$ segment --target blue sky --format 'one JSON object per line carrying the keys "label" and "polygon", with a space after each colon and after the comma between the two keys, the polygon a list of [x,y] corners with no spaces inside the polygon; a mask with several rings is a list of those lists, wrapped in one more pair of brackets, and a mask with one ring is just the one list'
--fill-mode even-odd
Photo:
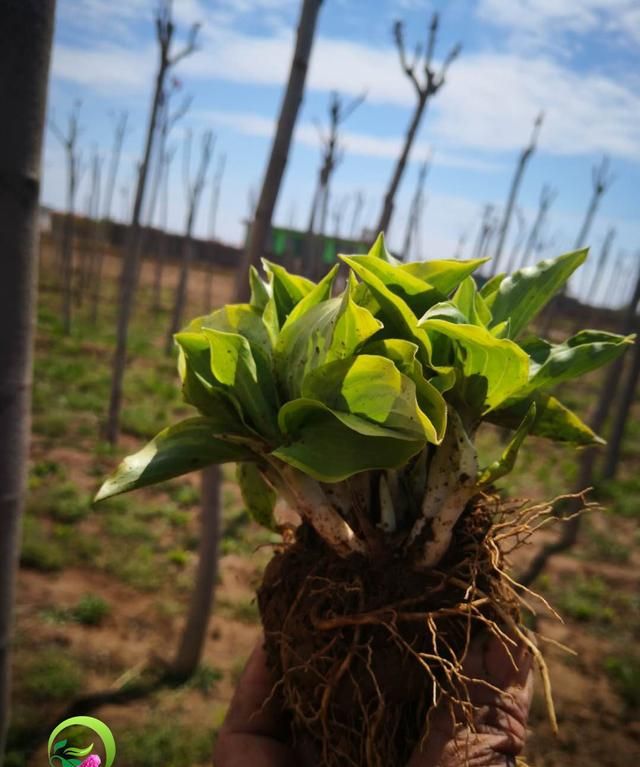
{"label": "blue sky", "polygon": [[[430,13],[436,8],[442,15],[437,57],[442,57],[459,40],[464,51],[451,68],[447,83],[429,106],[399,196],[389,237],[392,247],[400,244],[420,162],[432,152],[419,253],[422,258],[451,257],[461,236],[466,238],[465,257],[470,257],[484,205],[491,202],[498,211],[504,203],[519,151],[529,138],[536,113],[546,111],[537,153],[531,159],[518,201],[527,227],[532,224],[542,184],[549,183],[558,191],[543,237],[545,257],[572,248],[591,192],[591,169],[606,152],[616,179],[602,203],[589,239],[596,254],[609,226],[617,228],[613,249],[623,274],[613,303],[624,300],[640,257],[640,6],[633,0],[324,0],[310,70],[308,87],[276,213],[276,222],[306,226],[320,152],[316,122],[324,123],[330,92],[336,89],[348,99],[366,91],[367,100],[344,125],[345,159],[334,175],[332,209],[343,210],[343,228],[348,230],[356,192],[365,195],[364,222],[373,226],[414,101],[412,87],[400,69],[391,34],[393,20],[404,19],[408,46],[424,40]],[[300,0],[174,0],[178,44],[192,21],[201,21],[200,50],[176,68],[184,92],[193,95],[192,110],[171,136],[177,148],[171,176],[170,227],[178,231],[183,227],[184,201],[181,143],[187,126],[197,134],[210,127],[217,136],[216,153],[227,153],[217,230],[219,238],[239,244],[252,190],[259,189],[291,53]],[[116,111],[128,109],[131,119],[112,213],[121,217],[143,144],[150,89],[157,58],[152,21],[154,0],[59,0],[48,109],[62,127],[75,98],[82,99],[80,144],[87,159],[95,147],[108,156]],[[64,156],[54,136],[48,132],[44,160],[44,202],[60,208],[64,200]],[[197,222],[198,233],[207,234],[208,193]],[[80,210],[86,205],[88,172],[77,197]]]}

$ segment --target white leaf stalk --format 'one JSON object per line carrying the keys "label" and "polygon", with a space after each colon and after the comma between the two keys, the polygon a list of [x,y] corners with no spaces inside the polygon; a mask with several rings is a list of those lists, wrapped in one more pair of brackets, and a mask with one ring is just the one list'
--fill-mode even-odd
{"label": "white leaf stalk", "polygon": [[341,557],[346,557],[354,553],[366,554],[366,548],[364,542],[358,538],[349,524],[332,505],[329,501],[319,482],[302,472],[288,465],[279,463],[278,470],[284,483],[283,491],[287,501],[315,530],[322,539]]}
{"label": "white leaf stalk", "polygon": [[450,411],[446,435],[440,446],[436,449],[435,454],[429,466],[426,490],[423,500],[421,517],[415,522],[406,543],[406,549],[415,544],[426,531],[427,523],[431,525],[429,540],[425,541],[417,556],[415,564],[420,570],[435,567],[445,554],[451,542],[453,528],[470,500],[477,491],[478,464],[476,451],[467,434],[460,419],[455,412]]}

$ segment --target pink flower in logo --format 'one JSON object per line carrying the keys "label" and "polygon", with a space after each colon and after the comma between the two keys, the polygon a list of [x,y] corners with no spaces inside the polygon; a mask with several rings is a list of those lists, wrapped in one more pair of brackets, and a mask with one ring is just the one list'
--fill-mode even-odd
{"label": "pink flower in logo", "polygon": [[100,767],[101,763],[101,760],[99,756],[95,754],[92,754],[85,759],[78,767]]}

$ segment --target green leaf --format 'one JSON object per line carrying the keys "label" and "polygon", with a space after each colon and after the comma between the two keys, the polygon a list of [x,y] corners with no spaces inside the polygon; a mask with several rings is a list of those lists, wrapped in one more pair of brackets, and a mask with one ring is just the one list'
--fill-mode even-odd
{"label": "green leaf", "polygon": [[459,286],[451,302],[459,309],[463,315],[467,317],[467,321],[472,324],[486,327],[490,324],[492,317],[491,312],[483,298],[478,291],[475,281],[472,277],[467,277]]}
{"label": "green leaf", "polygon": [[281,385],[291,400],[300,396],[304,379],[308,372],[328,362],[349,357],[355,353],[359,346],[379,330],[383,326],[368,310],[356,304],[351,297],[351,292],[348,288],[341,297],[329,299],[313,306],[302,316],[283,329],[278,340],[275,357],[276,368]]}
{"label": "green leaf", "polygon": [[411,378],[402,374],[391,360],[378,356],[361,354],[355,357],[329,363],[309,373],[304,381],[302,394],[303,398],[320,401],[333,410],[356,415],[392,430],[399,437],[414,440],[420,439],[437,442],[436,427],[419,407],[416,396],[416,386]]}
{"label": "green leaf", "polygon": [[250,289],[251,287],[250,305],[263,312],[271,296],[270,285],[262,280],[257,269],[252,264],[249,271]]}
{"label": "green leaf", "polygon": [[252,349],[260,349],[266,357],[270,357],[272,352],[272,341],[268,330],[260,311],[249,304],[229,304],[215,311],[209,315],[199,318],[196,324],[192,323],[187,330],[204,330],[209,329],[238,334],[246,338]]}
{"label": "green leaf", "polygon": [[418,278],[430,284],[443,295],[447,296],[484,263],[489,259],[460,260],[450,259],[419,262],[412,262],[400,265],[399,269],[403,272]]}
{"label": "green leaf", "polygon": [[384,324],[384,333],[387,338],[400,338],[417,344],[421,361],[429,365],[431,361],[431,345],[427,334],[418,327],[417,318],[403,299],[393,293],[378,276],[352,257],[340,256],[366,285],[380,307],[380,316]]}
{"label": "green leaf", "polygon": [[176,334],[175,339],[179,349],[178,367],[182,383],[182,390],[185,401],[198,409],[202,414],[215,420],[221,432],[227,432],[231,434],[254,434],[244,420],[240,404],[231,392],[227,391],[214,377],[211,370],[211,350],[209,341],[205,334],[198,332],[186,331]]}
{"label": "green leaf", "polygon": [[603,440],[599,437],[573,412],[567,408],[554,397],[537,391],[531,396],[520,399],[509,400],[500,408],[492,411],[486,415],[484,420],[499,426],[516,429],[525,417],[533,402],[536,406],[536,417],[530,433],[556,441],[570,443],[581,446],[604,444]]}
{"label": "green leaf", "polygon": [[494,325],[509,319],[511,320],[510,337],[515,338],[561,288],[573,273],[585,260],[589,250],[585,249],[565,254],[553,260],[544,260],[533,266],[524,267],[502,280],[490,305]]}
{"label": "green leaf", "polygon": [[262,435],[268,439],[278,439],[279,435],[277,424],[278,398],[270,362],[257,348],[252,349],[247,339],[238,334],[204,328],[202,332],[209,341],[211,352],[211,371],[218,382],[229,389],[240,404],[246,420]]}
{"label": "green leaf", "polygon": [[236,465],[236,477],[244,503],[251,517],[259,524],[273,531],[277,531],[277,526],[273,514],[277,498],[277,494],[273,488],[265,479],[256,463],[250,462],[241,462]]}
{"label": "green leaf", "polygon": [[384,233],[381,232],[376,239],[376,240],[369,251],[368,255],[382,260],[393,265],[398,265],[402,263],[399,259],[396,258],[387,250]]}
{"label": "green leaf", "polygon": [[447,407],[441,392],[453,387],[455,380],[455,373],[453,369],[446,382],[442,376],[435,376],[429,380],[425,378],[423,366],[417,359],[418,346],[414,343],[399,339],[385,339],[370,342],[362,349],[362,353],[382,356],[392,360],[398,369],[415,383],[417,401],[420,408],[425,414],[435,429],[435,435],[427,437],[428,441],[436,444],[440,443],[445,433],[447,420]]}
{"label": "green leaf", "polygon": [[211,419],[201,417],[188,419],[163,430],[140,451],[124,459],[114,473],[104,483],[95,497],[96,502],[137,488],[155,484],[205,467],[212,464],[243,460],[251,460],[254,455],[248,448],[227,440],[221,436],[217,423]]}
{"label": "green leaf", "polygon": [[[430,306],[445,299],[446,295],[427,282],[402,269],[372,255],[354,255],[352,256],[340,256],[342,260],[349,264],[371,289],[371,286],[363,275],[363,270],[377,278],[391,292],[403,300],[415,315],[423,314]],[[360,267],[360,272],[355,268],[356,264]],[[375,297],[379,300],[378,296],[374,293]]]}
{"label": "green leaf", "polygon": [[529,340],[521,345],[532,359],[529,382],[518,395],[525,396],[537,389],[553,386],[563,381],[578,377],[607,363],[622,354],[633,341],[635,336],[622,336],[608,332],[587,330],[579,333],[561,344],[554,345],[537,338]]}
{"label": "green leaf", "polygon": [[486,329],[472,325],[453,324],[442,320],[426,320],[419,323],[430,333],[441,333],[457,343],[459,351],[459,362],[464,378],[463,385],[467,385],[470,379],[484,379],[487,388],[483,398],[483,412],[494,409],[525,385],[527,381],[529,361],[527,355],[512,341],[494,338]]}
{"label": "green leaf", "polygon": [[58,751],[62,749],[68,742],[68,739],[65,739],[58,741],[53,745],[53,749],[52,749],[54,754]]}
{"label": "green leaf", "polygon": [[506,276],[506,273],[500,273],[493,276],[483,284],[479,292],[489,308],[492,306],[499,288]]}
{"label": "green leaf", "polygon": [[478,483],[486,485],[492,483],[511,472],[514,468],[519,450],[524,440],[531,430],[535,422],[536,414],[536,404],[532,401],[525,417],[499,459],[495,461],[483,470],[478,477]]}
{"label": "green leaf", "polygon": [[282,326],[291,311],[314,287],[314,283],[305,277],[291,274],[283,267],[263,259],[263,264],[266,272],[270,275],[272,292],[280,326]]}
{"label": "green leaf", "polygon": [[359,472],[372,469],[384,469],[400,467],[425,446],[425,440],[413,441],[395,438],[390,430],[353,415],[335,413],[321,403],[313,400],[297,399],[284,405],[280,412],[280,425],[288,437],[287,443],[274,451],[272,455],[301,470],[318,480],[326,482],[339,482]]}
{"label": "green leaf", "polygon": [[292,310],[283,326],[283,330],[288,326],[304,315],[309,309],[330,298],[333,285],[339,266],[335,265],[309,293],[303,298],[299,302]]}
{"label": "green leaf", "polygon": [[94,747],[93,742],[90,745],[84,748],[80,748],[70,747],[66,749],[65,754],[75,757],[84,757],[88,755],[92,751]]}

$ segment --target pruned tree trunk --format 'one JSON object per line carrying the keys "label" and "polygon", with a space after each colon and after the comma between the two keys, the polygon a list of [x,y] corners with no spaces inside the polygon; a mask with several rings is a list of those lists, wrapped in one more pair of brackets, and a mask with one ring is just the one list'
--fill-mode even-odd
{"label": "pruned tree trunk", "polygon": [[416,106],[407,130],[402,150],[394,168],[384,199],[383,206],[376,230],[387,234],[393,214],[395,198],[419,127],[429,100],[439,91],[444,84],[449,65],[459,56],[461,48],[459,44],[452,48],[446,58],[439,73],[435,72],[432,65],[439,23],[439,14],[434,13],[430,22],[427,41],[422,62],[425,77],[422,83],[415,72],[421,57],[421,48],[417,48],[413,61],[409,62],[406,55],[403,24],[399,20],[394,23],[394,36],[400,59],[402,69],[411,82],[416,92]]}
{"label": "pruned tree trunk", "polygon": [[[189,179],[188,159],[186,163],[186,174],[188,201],[187,216],[180,272],[171,321],[165,344],[165,351],[168,356],[173,348],[173,336],[180,328],[182,323],[186,301],[189,270],[193,252],[193,230],[204,185],[212,150],[213,135],[208,131],[203,138],[200,165],[193,183]],[[190,137],[185,144],[187,155],[189,152]]]}
{"label": "pruned tree trunk", "polygon": [[240,301],[247,301],[250,293],[247,277],[250,264],[258,267],[266,249],[274,211],[287,162],[294,129],[304,92],[308,67],[319,10],[323,0],[302,0],[301,10],[297,32],[296,43],[290,69],[288,82],[281,106],[278,122],[255,214],[248,235],[241,266],[237,271],[236,294]]}
{"label": "pruned tree trunk", "polygon": [[172,67],[195,50],[195,42],[199,25],[193,25],[185,47],[175,54],[171,53],[174,31],[171,0],[164,0],[160,3],[156,16],[156,30],[159,49],[159,63],[157,71],[148,122],[143,157],[137,177],[135,199],[132,214],[127,246],[123,255],[120,278],[116,344],[112,367],[112,380],[109,407],[105,431],[105,437],[110,443],[115,444],[119,435],[120,413],[122,404],[123,382],[126,360],[129,324],[131,317],[141,254],[141,218],[150,161],[156,133],[156,125],[164,86],[167,74]]}
{"label": "pruned tree trunk", "polygon": [[535,253],[540,237],[549,209],[557,194],[555,190],[545,184],[542,188],[539,203],[538,210],[523,252],[522,261],[522,267],[528,264],[531,254]]}
{"label": "pruned tree trunk", "polygon": [[172,676],[178,681],[186,680],[196,671],[201,659],[214,600],[215,586],[218,573],[218,563],[221,532],[220,495],[221,473],[220,466],[214,464],[201,472],[201,492],[200,537],[198,549],[198,564],[188,611],[179,646],[171,668]]}
{"label": "pruned tree trunk", "polygon": [[[223,178],[226,162],[226,154],[222,153],[219,159],[215,174],[213,179],[211,201],[209,213],[209,238],[213,245],[215,241],[217,231],[216,226],[220,199],[222,179]],[[212,263],[205,266],[206,274],[203,284],[203,312],[206,313],[210,311],[212,307],[213,282],[214,268]]]}
{"label": "pruned tree trunk", "polygon": [[605,457],[602,475],[603,479],[610,480],[616,477],[619,465],[625,428],[629,420],[630,412],[635,399],[640,371],[640,344],[636,342],[633,349],[630,367],[619,398],[616,399],[617,408],[615,413],[610,436]]}
{"label": "pruned tree trunk", "polygon": [[417,238],[421,211],[424,203],[424,187],[429,166],[428,158],[421,166],[418,175],[416,189],[412,201],[406,227],[403,247],[402,252],[402,257],[405,261],[410,259],[410,253],[413,242]]}
{"label": "pruned tree trunk", "polygon": [[535,150],[537,141],[544,115],[540,112],[535,121],[532,135],[529,143],[520,154],[510,189],[502,220],[498,234],[498,239],[494,256],[494,262],[493,269],[496,274],[500,271],[501,260],[517,196],[525,170],[530,158]]}
{"label": "pruned tree trunk", "polygon": [[9,717],[10,673],[14,597],[25,492],[29,443],[33,337],[37,276],[39,199],[42,139],[45,122],[47,87],[56,0],[5,0],[0,11],[0,98],[6,117],[0,121],[0,251],[4,256],[0,262],[4,332],[0,336],[0,362],[2,369],[0,428],[4,440],[0,464],[0,645],[0,766],[3,762]]}

